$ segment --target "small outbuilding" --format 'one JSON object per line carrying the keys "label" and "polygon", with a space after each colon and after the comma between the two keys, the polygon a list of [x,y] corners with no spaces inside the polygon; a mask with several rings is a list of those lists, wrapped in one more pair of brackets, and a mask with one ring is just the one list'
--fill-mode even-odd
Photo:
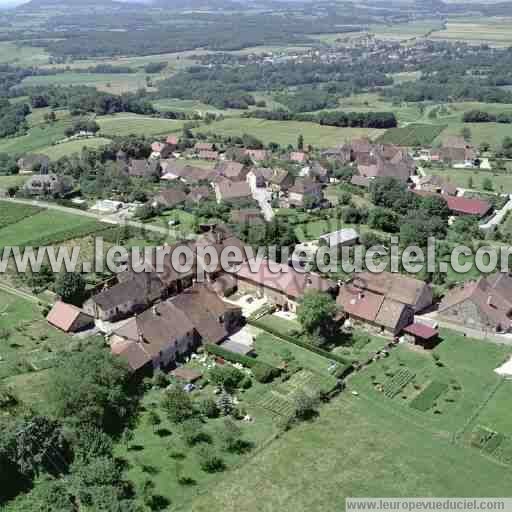
{"label": "small outbuilding", "polygon": [[53,306],[47,317],[47,320],[50,324],[67,333],[72,333],[81,331],[93,326],[94,325],[94,321],[93,317],[87,314],[77,307],[60,301]]}

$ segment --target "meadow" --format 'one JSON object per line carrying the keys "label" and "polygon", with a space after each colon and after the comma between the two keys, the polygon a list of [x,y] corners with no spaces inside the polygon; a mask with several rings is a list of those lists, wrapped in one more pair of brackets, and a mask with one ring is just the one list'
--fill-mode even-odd
{"label": "meadow", "polygon": [[494,192],[512,193],[512,174],[506,174],[502,172],[492,172],[467,169],[426,169],[427,174],[441,176],[447,181],[461,188],[469,188],[469,180],[471,177],[472,183],[472,189],[484,191],[484,180],[489,177],[492,181]]}
{"label": "meadow", "polygon": [[0,247],[11,246],[29,246],[48,245],[90,234],[104,229],[108,226],[88,217],[64,213],[59,211],[44,210],[38,213],[14,222],[0,229]]}
{"label": "meadow", "polygon": [[401,128],[392,128],[386,131],[383,135],[378,138],[378,142],[385,144],[394,144],[404,146],[409,146],[413,147],[420,146],[429,146],[442,133],[446,126],[444,126],[429,124],[412,124]]}
{"label": "meadow", "polygon": [[21,67],[41,65],[47,64],[49,59],[49,54],[42,48],[33,47],[9,42],[0,42],[0,63],[16,65]]}
{"label": "meadow", "polygon": [[1,357],[0,364],[0,379],[2,379],[31,371],[42,369],[51,365],[57,352],[66,348],[70,340],[68,336],[48,324],[43,315],[41,307],[36,303],[9,293],[0,288],[0,326],[1,338],[0,353]]}
{"label": "meadow", "polygon": [[373,139],[382,134],[383,130],[359,128],[342,128],[323,126],[314,123],[289,121],[271,121],[259,119],[243,118],[230,118],[210,124],[206,127],[197,128],[194,132],[210,132],[225,136],[234,136],[246,133],[254,136],[266,144],[274,142],[283,146],[296,145],[299,134],[303,135],[305,145],[310,144],[317,147],[332,147],[352,139],[366,136]]}
{"label": "meadow", "polygon": [[133,114],[121,113],[119,114],[98,117],[96,120],[100,127],[100,135],[108,137],[111,136],[124,136],[133,134],[138,135],[153,136],[164,135],[180,131],[184,125],[184,121],[155,118]]}
{"label": "meadow", "polygon": [[151,78],[152,75],[147,75],[144,73],[114,73],[110,74],[104,73],[88,73],[67,72],[54,75],[31,76],[24,79],[21,86],[45,86],[50,85],[67,86],[78,85],[96,87],[98,90],[119,94],[126,92],[133,92],[141,88],[147,88],[146,76]]}
{"label": "meadow", "polygon": [[64,119],[51,124],[39,125],[33,127],[29,129],[27,134],[20,136],[0,139],[0,152],[8,153],[14,155],[22,155],[28,153],[37,152],[52,145],[52,144],[65,138],[65,129],[71,125],[71,119]]}
{"label": "meadow", "polygon": [[374,34],[377,38],[381,39],[396,40],[401,41],[409,39],[424,37],[428,36],[431,32],[442,29],[443,25],[439,20],[422,20],[414,22],[384,25],[386,24],[371,25],[369,28],[370,33]]}
{"label": "meadow", "polygon": [[47,155],[52,160],[57,160],[65,156],[69,156],[75,153],[80,153],[84,147],[96,149],[111,143],[110,139],[99,137],[86,138],[88,139],[75,140],[50,146],[46,148],[42,148],[37,152]]}
{"label": "meadow", "polygon": [[446,24],[446,29],[435,31],[429,36],[433,39],[464,41],[469,43],[478,44],[486,43],[492,46],[505,47],[509,46],[512,42],[512,34],[510,30],[510,19],[504,18],[498,18],[480,19],[470,18],[466,20],[462,19],[457,19],[449,20]]}
{"label": "meadow", "polygon": [[433,141],[433,145],[438,145],[446,136],[459,135],[464,128],[469,128],[471,132],[471,143],[476,147],[483,143],[489,143],[494,150],[499,147],[505,137],[512,137],[512,125],[499,123],[469,123],[456,122],[452,123],[449,123],[445,130]]}

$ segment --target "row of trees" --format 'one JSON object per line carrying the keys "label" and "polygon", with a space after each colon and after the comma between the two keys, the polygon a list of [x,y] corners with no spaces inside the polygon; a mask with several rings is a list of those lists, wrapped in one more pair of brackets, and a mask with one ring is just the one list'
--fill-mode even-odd
{"label": "row of trees", "polygon": [[504,112],[497,114],[486,112],[479,110],[470,110],[472,111],[465,112],[463,116],[463,122],[468,123],[494,123],[494,122],[506,124],[512,124],[512,114]]}

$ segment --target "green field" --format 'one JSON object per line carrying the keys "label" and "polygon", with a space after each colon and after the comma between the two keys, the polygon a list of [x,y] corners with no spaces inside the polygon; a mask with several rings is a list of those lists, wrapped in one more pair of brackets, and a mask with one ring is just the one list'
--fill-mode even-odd
{"label": "green field", "polygon": [[22,186],[27,180],[29,176],[17,175],[0,175],[0,189],[6,189],[12,186]]}
{"label": "green field", "polygon": [[437,20],[423,20],[413,22],[387,25],[385,24],[371,25],[369,31],[380,39],[401,40],[405,40],[420,37],[425,37],[433,31],[442,29],[442,23]]}
{"label": "green field", "polygon": [[27,153],[36,152],[51,145],[56,142],[65,138],[65,129],[70,126],[71,122],[69,119],[60,121],[48,125],[40,126],[36,126],[30,129],[26,135],[16,137],[0,139],[0,152],[9,153],[15,155],[22,155]]}
{"label": "green field", "polygon": [[100,127],[100,133],[104,136],[124,136],[133,134],[151,136],[164,135],[180,131],[184,125],[184,121],[153,118],[147,116],[132,114],[123,113],[114,115],[98,117],[96,120]]}
{"label": "green field", "polygon": [[[507,496],[512,477],[505,466],[469,447],[460,439],[454,443],[453,436],[468,426],[467,422],[476,411],[480,425],[485,416],[488,427],[499,429],[505,434],[512,431],[510,408],[505,405],[509,399],[510,385],[498,387],[502,381],[492,370],[510,354],[511,349],[473,340],[445,331],[444,340],[435,351],[444,366],[438,368],[432,355],[401,347],[394,349],[390,357],[373,364],[350,380],[348,392],[322,408],[318,420],[298,426],[282,436],[206,494],[197,498],[190,509],[196,512],[223,512],[272,510],[289,511],[305,511],[344,510],[344,498],[348,496]],[[421,412],[409,407],[409,401],[434,379],[446,381],[451,388],[442,398],[444,405],[436,405],[443,413],[435,415],[432,411]],[[418,392],[411,382],[394,398],[389,398],[374,388],[374,379],[384,384],[406,370],[414,375],[414,384],[421,386]],[[455,402],[445,401],[451,395]],[[456,383],[458,392],[451,389]],[[408,395],[407,401],[401,395]]]}
{"label": "green field", "polygon": [[110,139],[99,137],[71,141],[50,146],[39,150],[40,153],[45,154],[52,160],[57,160],[65,156],[68,156],[74,153],[80,153],[84,147],[95,149],[106,145],[111,142]]}
{"label": "green field", "polygon": [[273,142],[286,146],[290,144],[296,145],[299,133],[303,135],[304,143],[319,147],[331,147],[355,138],[367,136],[371,138],[375,138],[382,134],[384,130],[379,130],[360,128],[340,128],[325,126],[307,122],[283,121],[272,121],[257,119],[228,118],[194,130],[198,132],[210,132],[225,136],[241,135],[246,133],[254,136],[266,144]]}
{"label": "green field", "polygon": [[405,497],[410,496],[507,496],[512,482],[512,476],[506,468],[482,456],[475,450],[454,445],[445,439],[432,436],[421,427],[385,407],[376,407],[364,397],[353,397],[346,394],[322,409],[320,418],[295,428],[278,439],[207,493],[197,498],[188,510],[195,512],[254,512],[278,510],[282,512],[319,512],[345,509],[344,497],[367,496]]}
{"label": "green field", "polygon": [[115,73],[111,74],[101,73],[88,73],[67,72],[54,75],[31,76],[24,79],[21,86],[39,86],[52,85],[67,86],[78,85],[95,87],[100,90],[117,94],[125,92],[132,92],[147,87],[146,80],[146,76],[150,76],[143,73]]}
{"label": "green field", "polygon": [[446,29],[433,32],[430,37],[434,39],[464,41],[470,43],[479,44],[486,43],[493,46],[506,47],[512,45],[512,34],[510,30],[510,26],[511,20],[507,18],[494,18],[476,20],[469,18],[466,20],[454,19],[446,22]]}
{"label": "green field", "polygon": [[426,172],[431,175],[437,175],[441,176],[447,181],[461,188],[469,188],[468,180],[471,177],[473,184],[472,188],[476,190],[484,190],[483,183],[486,178],[490,178],[492,182],[494,191],[506,193],[512,193],[512,174],[498,173],[483,171],[478,171],[467,169],[447,169],[441,170],[427,169]]}
{"label": "green field", "polygon": [[[88,217],[64,213],[59,211],[45,210],[41,212],[29,217],[13,223],[0,229],[0,247],[9,246],[26,246],[42,244],[47,245],[86,235],[105,228],[106,225]],[[16,208],[20,205],[15,205]]]}
{"label": "green field", "polygon": [[36,303],[4,291],[0,288],[0,327],[2,342],[0,349],[1,360],[0,365],[0,380],[18,374],[50,366],[55,357],[55,353],[66,348],[70,341],[69,337],[60,331],[49,326],[42,314],[41,309]]}
{"label": "green field", "polygon": [[377,141],[384,144],[394,144],[402,146],[408,146],[412,147],[421,146],[429,146],[442,133],[446,126],[423,124],[411,124],[402,128],[393,128],[386,131]]}
{"label": "green field", "polygon": [[50,55],[42,48],[39,48],[16,44],[9,42],[0,42],[0,63],[5,64],[11,64],[24,67],[39,65],[43,65],[47,63]]}

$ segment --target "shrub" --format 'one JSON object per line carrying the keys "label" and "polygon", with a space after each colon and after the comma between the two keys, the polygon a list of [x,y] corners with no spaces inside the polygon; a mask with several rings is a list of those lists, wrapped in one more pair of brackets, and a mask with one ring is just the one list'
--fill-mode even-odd
{"label": "shrub", "polygon": [[280,374],[279,370],[275,368],[265,364],[256,364],[252,369],[254,377],[258,382],[262,383],[266,383],[270,382]]}
{"label": "shrub", "polygon": [[216,403],[212,398],[206,398],[199,403],[199,410],[202,415],[208,418],[215,418],[219,416],[219,409]]}
{"label": "shrub", "polygon": [[207,445],[202,445],[198,452],[200,464],[201,469],[206,472],[211,473],[220,472],[225,469],[225,464],[223,460],[216,452],[212,447]]}

